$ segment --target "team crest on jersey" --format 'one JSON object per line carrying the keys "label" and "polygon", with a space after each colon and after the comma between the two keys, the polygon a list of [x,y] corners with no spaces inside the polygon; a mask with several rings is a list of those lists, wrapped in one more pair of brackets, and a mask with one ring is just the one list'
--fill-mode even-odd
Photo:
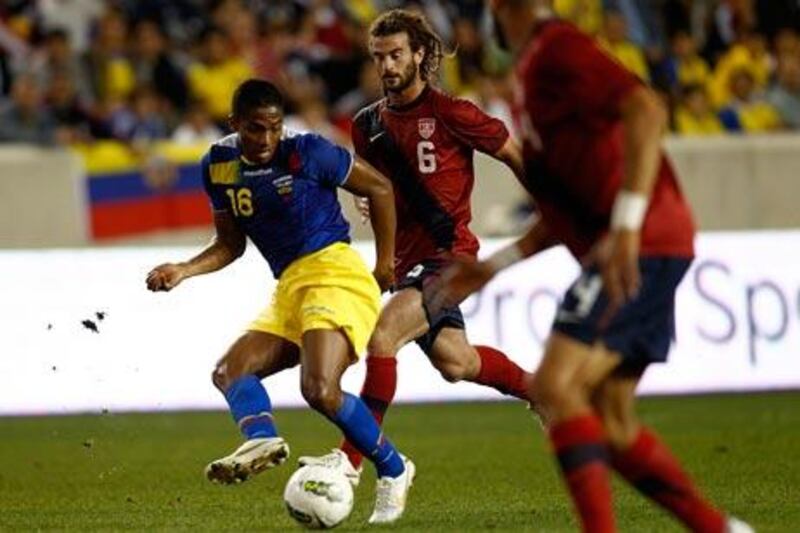
{"label": "team crest on jersey", "polygon": [[431,138],[435,132],[436,122],[434,118],[422,118],[418,120],[418,130],[419,134],[423,139],[427,140]]}
{"label": "team crest on jersey", "polygon": [[281,198],[286,201],[290,200],[291,194],[292,193],[293,177],[290,173],[286,175],[283,175],[277,178],[272,181],[273,185],[276,189]]}

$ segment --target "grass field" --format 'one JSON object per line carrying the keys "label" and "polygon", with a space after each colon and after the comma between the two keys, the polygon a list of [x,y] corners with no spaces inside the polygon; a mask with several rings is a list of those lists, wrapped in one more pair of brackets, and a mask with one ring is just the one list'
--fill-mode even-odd
{"label": "grass field", "polygon": [[[286,480],[293,470],[294,461],[237,487],[222,487],[209,484],[201,474],[207,461],[234,448],[239,441],[233,424],[225,413],[111,414],[88,416],[34,418],[0,418],[0,531],[43,529],[78,530],[290,530],[296,528],[284,511],[281,494]],[[520,403],[487,403],[409,406],[397,406],[389,414],[387,430],[397,444],[418,463],[418,476],[405,518],[397,525],[375,529],[414,531],[576,531],[575,524],[540,429]],[[766,533],[800,531],[800,393],[645,399],[641,409],[644,419],[663,434],[713,500]],[[277,411],[279,427],[292,446],[293,456],[323,452],[337,442],[336,432],[320,417],[307,410]],[[615,485],[615,501],[621,531],[681,531],[664,514],[622,485]],[[355,510],[341,530],[363,530],[372,505],[374,476],[371,470],[358,490]]]}

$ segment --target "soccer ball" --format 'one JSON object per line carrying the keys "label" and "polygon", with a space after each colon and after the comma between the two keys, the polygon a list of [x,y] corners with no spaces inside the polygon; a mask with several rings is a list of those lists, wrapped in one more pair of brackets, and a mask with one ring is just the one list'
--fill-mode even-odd
{"label": "soccer ball", "polygon": [[348,517],[353,507],[353,491],[349,481],[342,472],[328,467],[317,465],[302,466],[291,477],[287,483],[284,493],[284,501],[290,516],[302,525],[311,529],[324,529],[336,527]]}

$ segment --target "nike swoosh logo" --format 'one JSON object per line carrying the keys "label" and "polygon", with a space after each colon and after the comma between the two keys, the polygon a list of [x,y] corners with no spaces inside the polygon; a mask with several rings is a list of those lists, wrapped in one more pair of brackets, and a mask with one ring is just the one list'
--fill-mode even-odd
{"label": "nike swoosh logo", "polygon": [[369,138],[369,142],[371,143],[378,139],[380,137],[385,134],[385,132],[381,132]]}

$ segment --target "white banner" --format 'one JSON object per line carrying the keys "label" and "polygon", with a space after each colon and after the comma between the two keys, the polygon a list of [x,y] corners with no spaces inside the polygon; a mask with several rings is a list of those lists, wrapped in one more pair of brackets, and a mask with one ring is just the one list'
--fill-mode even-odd
{"label": "white banner", "polygon": [[[171,293],[150,294],[145,288],[144,278],[150,267],[165,261],[185,259],[198,250],[185,248],[105,249],[0,252],[0,321],[2,332],[0,414],[35,414],[111,410],[223,408],[224,401],[209,380],[215,361],[268,301],[273,282],[265,264],[252,245],[242,260],[221,272],[189,280]],[[668,364],[652,366],[641,385],[641,393],[675,393],[800,387],[800,231],[705,234],[698,239],[698,257],[679,290],[677,336]],[[522,366],[531,370],[538,363],[557,302],[578,271],[576,263],[560,248],[508,270],[463,305],[471,341],[500,347]],[[398,401],[499,399],[497,392],[469,384],[450,385],[443,381],[414,344],[400,352]],[[297,369],[266,379],[267,387],[276,406],[302,405]],[[361,363],[345,375],[345,390],[359,391],[364,371]],[[366,258],[372,257],[371,244],[357,245]],[[501,242],[486,241],[483,252],[492,252]]]}

